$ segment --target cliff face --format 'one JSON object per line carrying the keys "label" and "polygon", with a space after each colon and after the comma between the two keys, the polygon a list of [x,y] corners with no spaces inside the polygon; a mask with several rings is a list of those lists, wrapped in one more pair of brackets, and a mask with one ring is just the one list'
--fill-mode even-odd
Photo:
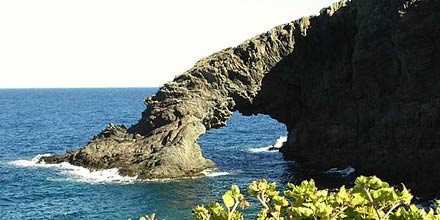
{"label": "cliff face", "polygon": [[305,168],[324,169],[351,165],[361,174],[376,174],[388,180],[401,181],[420,191],[437,191],[440,180],[440,64],[440,2],[436,0],[355,0],[351,2],[343,1],[321,11],[320,16],[308,17],[279,26],[236,47],[226,49],[201,60],[191,69],[164,86],[153,96],[146,99],[147,107],[138,124],[128,129],[112,125],[102,132],[81,150],[43,159],[52,163],[63,161],[96,169],[120,167],[123,174],[137,175],[141,178],[174,178],[198,176],[203,169],[216,166],[213,162],[203,157],[196,140],[208,129],[223,126],[233,111],[237,110],[245,114],[267,114],[285,124],[288,130],[288,141],[282,149],[285,159],[294,159]]}
{"label": "cliff face", "polygon": [[255,99],[252,109],[270,115],[287,125],[289,133],[287,146],[282,150],[286,158],[295,160],[304,167],[318,169],[352,166],[360,173],[380,176],[398,182],[403,182],[418,190],[434,191],[436,184],[440,183],[440,99],[440,12],[439,1],[381,1],[366,0],[350,2],[348,6],[338,10],[327,20],[318,17],[310,19],[310,26],[305,37],[297,38],[294,51],[272,69],[263,80],[261,92]]}

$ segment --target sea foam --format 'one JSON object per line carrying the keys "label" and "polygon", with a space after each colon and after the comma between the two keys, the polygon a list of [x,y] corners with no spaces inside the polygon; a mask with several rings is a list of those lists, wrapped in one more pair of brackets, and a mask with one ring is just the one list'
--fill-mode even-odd
{"label": "sea foam", "polygon": [[336,168],[332,168],[326,171],[325,173],[330,174],[338,174],[342,176],[342,177],[346,177],[347,176],[356,171],[355,170],[353,167],[349,166],[348,167],[341,169]]}
{"label": "sea foam", "polygon": [[218,171],[215,169],[207,169],[203,171],[202,170],[202,174],[203,174],[208,177],[213,177],[222,176],[231,175],[229,174],[231,173],[222,171]]}
{"label": "sea foam", "polygon": [[[253,148],[249,148],[248,151],[252,153],[272,152],[276,152],[276,150],[280,149],[282,147],[283,143],[287,141],[287,136],[280,136],[277,140],[275,144],[274,145],[270,145],[265,147]],[[272,149],[274,150],[271,150]]]}
{"label": "sea foam", "polygon": [[[72,165],[66,162],[61,163],[57,164],[47,164],[43,162],[39,162],[41,158],[46,156],[50,156],[50,154],[40,154],[29,160],[17,160],[9,162],[9,164],[14,166],[32,168],[32,167],[41,168],[49,168],[54,169],[66,176],[65,180],[79,182],[83,182],[95,184],[112,183],[126,184],[135,182],[138,177],[133,177],[123,176],[119,174],[119,170],[116,168],[93,171],[86,168]],[[59,178],[54,180],[60,180]]]}

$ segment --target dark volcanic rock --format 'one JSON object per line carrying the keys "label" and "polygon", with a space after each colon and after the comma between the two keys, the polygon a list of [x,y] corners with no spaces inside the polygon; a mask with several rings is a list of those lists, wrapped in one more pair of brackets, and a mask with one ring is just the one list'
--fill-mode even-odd
{"label": "dark volcanic rock", "polygon": [[304,167],[316,169],[351,166],[361,173],[378,175],[388,180],[403,182],[420,191],[439,191],[440,174],[440,0],[353,0],[352,2],[342,1],[322,10],[319,16],[307,17],[279,26],[236,47],[223,50],[199,61],[194,67],[164,86],[153,96],[146,99],[147,108],[143,113],[139,123],[128,129],[111,125],[97,136],[85,147],[65,155],[43,158],[47,162],[69,161],[74,164],[96,169],[120,167],[123,174],[137,175],[141,178],[174,178],[198,176],[203,169],[215,166],[213,162],[203,157],[196,140],[208,129],[224,126],[231,113],[237,110],[247,115],[263,113],[269,115],[286,125],[289,133],[287,142],[281,150],[286,158],[295,160]]}

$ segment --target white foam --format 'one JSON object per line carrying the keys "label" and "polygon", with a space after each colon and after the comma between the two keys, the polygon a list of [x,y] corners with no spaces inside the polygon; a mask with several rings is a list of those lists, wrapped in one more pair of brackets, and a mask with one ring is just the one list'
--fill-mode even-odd
{"label": "white foam", "polygon": [[47,168],[51,168],[56,170],[66,176],[66,180],[79,182],[96,183],[122,183],[124,184],[128,183],[132,183],[136,181],[137,177],[133,177],[123,176],[119,174],[119,170],[116,168],[93,171],[86,168],[72,165],[66,162],[61,163],[57,164],[47,164],[43,162],[39,162],[40,159],[45,156],[50,156],[50,154],[44,154],[36,156],[30,160],[18,160],[10,162],[9,164],[20,167],[30,167]]}
{"label": "white foam", "polygon": [[342,176],[342,177],[346,177],[347,176],[356,171],[355,170],[353,167],[349,166],[343,169],[333,168],[332,168],[326,171],[325,173],[330,174],[338,174]]}
{"label": "white foam", "polygon": [[278,149],[282,147],[285,141],[286,143],[287,139],[287,136],[280,136],[277,140],[275,144],[273,145],[273,149],[274,148]]}
{"label": "white foam", "polygon": [[287,136],[281,136],[275,141],[277,142],[273,145],[270,145],[266,147],[253,148],[249,148],[248,151],[252,153],[272,152],[275,152],[283,146],[283,143],[287,141]]}
{"label": "white foam", "polygon": [[202,174],[206,175],[204,176],[212,177],[223,176],[230,175],[230,173],[228,172],[221,171],[217,171],[214,169],[207,169],[203,171],[202,170]]}
{"label": "white foam", "polygon": [[50,154],[40,154],[29,160],[17,160],[9,162],[9,164],[20,167],[36,167],[44,164],[38,163],[41,158],[44,157],[50,156]]}
{"label": "white foam", "polygon": [[249,148],[248,151],[252,153],[257,153],[268,152],[272,152],[268,149],[270,149],[272,145],[271,145],[267,147],[253,148]]}

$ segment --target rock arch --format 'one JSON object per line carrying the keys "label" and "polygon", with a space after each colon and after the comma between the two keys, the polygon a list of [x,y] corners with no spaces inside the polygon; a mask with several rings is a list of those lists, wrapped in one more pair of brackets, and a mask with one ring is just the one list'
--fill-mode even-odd
{"label": "rock arch", "polygon": [[426,0],[410,1],[355,0],[338,2],[322,10],[318,16],[307,17],[276,27],[233,48],[227,48],[197,62],[194,67],[160,88],[158,92],[145,100],[147,107],[138,123],[130,128],[111,125],[99,134],[86,146],[77,151],[55,156],[43,158],[46,162],[53,163],[64,161],[94,169],[120,167],[122,174],[135,175],[142,179],[163,178],[179,178],[199,176],[204,169],[216,167],[212,161],[203,157],[196,140],[208,129],[224,126],[233,111],[237,110],[246,115],[262,113],[267,114],[286,125],[289,133],[288,142],[282,151],[286,159],[294,159],[304,166],[322,169],[352,165],[361,173],[385,176],[390,180],[403,181],[418,189],[435,190],[440,178],[437,172],[440,168],[440,96],[440,45],[440,9],[438,1]]}

